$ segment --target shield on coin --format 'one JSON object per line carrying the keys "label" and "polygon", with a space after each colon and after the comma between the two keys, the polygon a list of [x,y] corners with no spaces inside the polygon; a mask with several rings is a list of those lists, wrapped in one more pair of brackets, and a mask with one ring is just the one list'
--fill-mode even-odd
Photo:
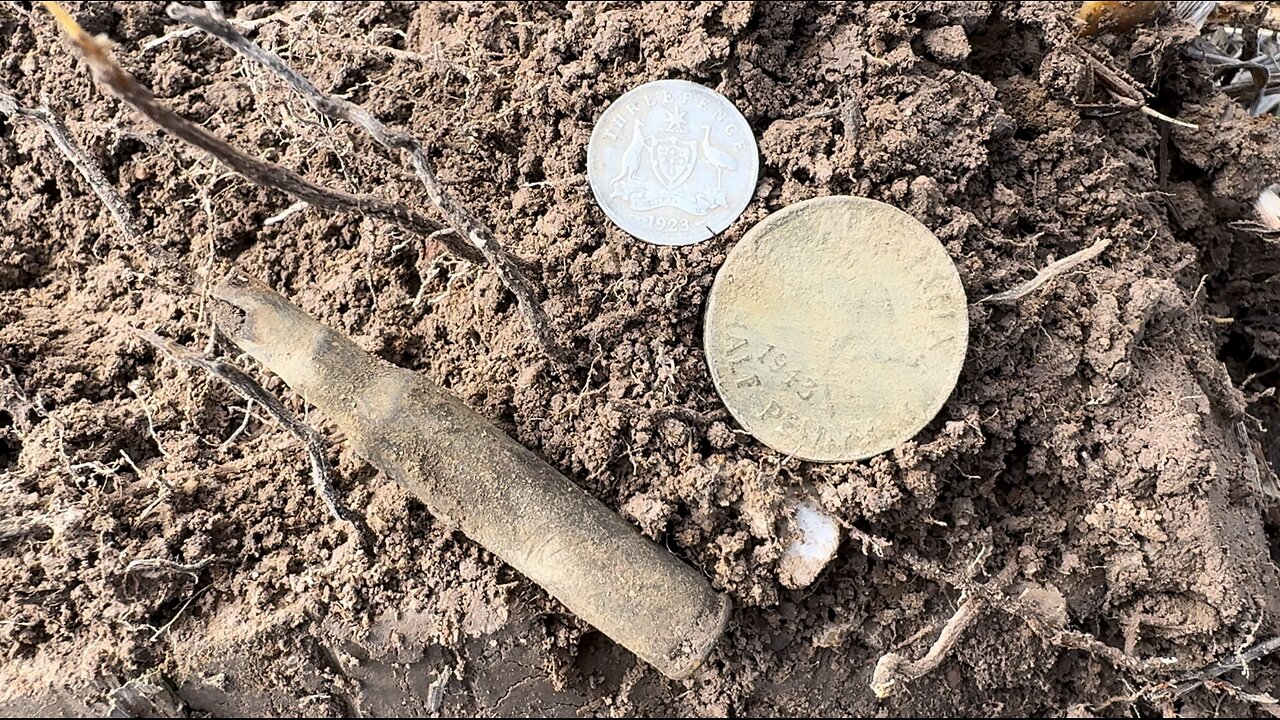
{"label": "shield on coin", "polygon": [[673,189],[685,181],[693,171],[696,159],[696,143],[691,140],[680,140],[673,137],[666,137],[656,141],[652,147],[651,156],[653,168],[657,176],[668,189]]}

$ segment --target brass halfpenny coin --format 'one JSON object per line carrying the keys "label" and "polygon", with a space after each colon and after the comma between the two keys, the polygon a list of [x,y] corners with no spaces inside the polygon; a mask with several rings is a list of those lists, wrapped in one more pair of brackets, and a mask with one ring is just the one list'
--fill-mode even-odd
{"label": "brass halfpenny coin", "polygon": [[865,198],[836,196],[809,200],[783,209],[754,226],[732,250],[718,272],[706,306],[705,350],[716,389],[741,427],[776,451],[809,461],[838,462],[866,458],[891,449],[910,439],[936,415],[954,388],[965,357],[968,331],[967,301],[955,265],[936,237],[920,222],[896,207]]}

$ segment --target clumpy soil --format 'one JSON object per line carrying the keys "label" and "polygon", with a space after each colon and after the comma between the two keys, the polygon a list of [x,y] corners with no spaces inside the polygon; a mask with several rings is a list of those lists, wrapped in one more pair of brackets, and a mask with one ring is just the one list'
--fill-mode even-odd
{"label": "clumpy soil", "polygon": [[[218,715],[561,714],[1266,714],[1258,695],[1280,687],[1275,655],[1164,703],[1149,690],[1280,633],[1280,491],[1275,483],[1280,249],[1251,222],[1253,198],[1280,175],[1280,126],[1219,95],[1206,68],[1182,55],[1190,31],[1167,22],[1082,41],[1072,33],[1072,3],[538,3],[227,4],[238,19],[274,17],[249,33],[317,82],[425,142],[444,182],[528,262],[575,362],[561,367],[541,359],[510,296],[491,271],[440,255],[384,223],[304,209],[281,218],[291,199],[250,184],[103,95],[45,13],[0,4],[0,82],[30,106],[48,103],[127,200],[144,233],[130,241],[39,125],[0,117],[0,711],[102,713],[114,689],[143,676],[169,684],[183,712]],[[210,341],[207,287],[232,260],[380,357],[427,374],[705,574],[737,606],[727,634],[702,670],[686,681],[668,681],[580,621],[369,466],[278,380],[221,342],[211,349],[246,368],[327,436],[342,498],[367,519],[377,542],[369,557],[313,493],[302,445],[216,379],[157,353],[128,330],[134,325],[201,348]],[[973,305],[969,356],[954,396],[915,441],[867,462],[819,466],[780,457],[739,431],[718,400],[700,349],[702,303],[725,254],[753,223],[795,201],[833,194],[864,195],[902,207],[934,230],[957,264],[970,301],[1013,287],[1052,261],[1109,238],[1104,254],[1015,303]],[[683,77],[719,90],[739,107],[759,137],[762,176],[752,205],[727,232],[693,248],[658,248],[627,237],[595,206],[583,172],[591,124],[612,99],[643,81]],[[330,185],[431,209],[408,167],[357,131],[322,119],[272,77],[201,34],[152,42],[176,29],[159,3],[68,3],[87,30],[109,36],[122,63],[179,112],[244,149]],[[847,527],[890,544],[845,539],[837,558],[810,588],[789,591],[777,580],[785,493],[806,484]],[[868,686],[881,655],[922,656],[973,583],[1009,582],[934,671],[879,700]],[[1148,92],[1151,107],[1199,126],[1195,130],[1120,109],[1096,80],[1099,62]],[[173,256],[195,269],[193,285],[175,278]],[[1113,650],[1080,649],[1087,635]]]}

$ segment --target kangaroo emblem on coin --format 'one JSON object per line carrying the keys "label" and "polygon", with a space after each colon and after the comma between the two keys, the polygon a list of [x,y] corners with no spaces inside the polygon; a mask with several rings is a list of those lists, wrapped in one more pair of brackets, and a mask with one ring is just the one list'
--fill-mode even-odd
{"label": "kangaroo emblem on coin", "polygon": [[681,80],[663,80],[636,87],[609,106],[596,124],[588,148],[588,175],[595,198],[612,221],[637,238],[656,244],[683,245],[703,241],[724,230],[742,213],[754,194],[759,164],[756,141],[746,120],[726,98],[703,86]]}

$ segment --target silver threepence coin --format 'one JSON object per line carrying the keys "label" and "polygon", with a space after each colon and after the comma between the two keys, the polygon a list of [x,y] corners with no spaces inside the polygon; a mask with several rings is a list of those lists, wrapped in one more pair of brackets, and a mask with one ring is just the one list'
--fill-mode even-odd
{"label": "silver threepence coin", "polygon": [[924,225],[897,208],[866,198],[828,197],[797,203],[773,214],[748,231],[733,248],[718,272],[706,306],[704,344],[712,378],[724,403],[744,429],[776,451],[809,461],[835,462],[862,459],[896,447],[910,439],[935,416],[955,387],[966,353],[968,330],[967,302],[957,270],[944,247]]}
{"label": "silver threepence coin", "polygon": [[681,80],[662,80],[641,85],[620,97],[605,110],[593,130],[587,153],[588,176],[595,198],[611,220],[628,233],[646,242],[663,245],[685,245],[703,241],[728,228],[747,206],[754,195],[759,167],[758,150],[752,131],[743,116],[725,97],[701,85]]}

